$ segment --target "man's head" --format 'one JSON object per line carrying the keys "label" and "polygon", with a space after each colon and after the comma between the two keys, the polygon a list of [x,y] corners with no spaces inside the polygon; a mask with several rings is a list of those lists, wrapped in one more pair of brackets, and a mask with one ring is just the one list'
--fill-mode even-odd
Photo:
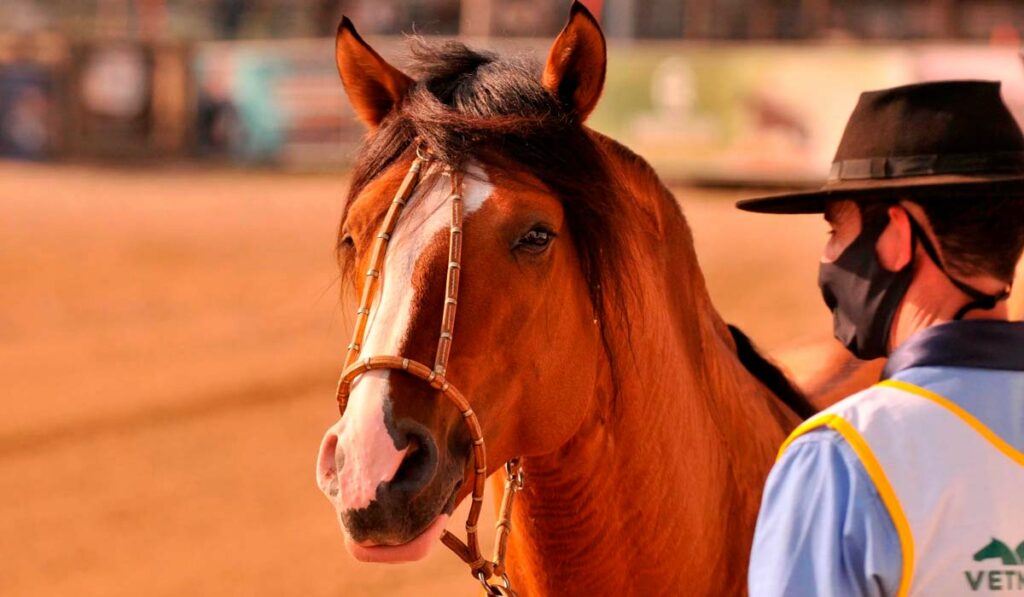
{"label": "man's head", "polygon": [[856,353],[869,357],[885,355],[920,327],[961,317],[1006,317],[1001,302],[991,309],[983,296],[998,297],[1012,284],[1015,267],[1024,249],[1024,190],[1008,189],[1000,193],[986,192],[974,197],[955,197],[956,193],[933,193],[862,201],[838,200],[826,202],[824,216],[831,230],[822,255],[822,291],[836,316],[836,335]]}
{"label": "man's head", "polygon": [[819,280],[827,306],[833,311],[836,337],[860,358],[883,357],[913,332],[934,323],[966,316],[1006,316],[1000,301],[1005,298],[1024,239],[1024,135],[1002,100],[998,82],[970,81],[944,81],[863,93],[845,129],[826,186],[819,191],[739,201],[740,209],[765,213],[824,213],[834,232],[826,246]]}

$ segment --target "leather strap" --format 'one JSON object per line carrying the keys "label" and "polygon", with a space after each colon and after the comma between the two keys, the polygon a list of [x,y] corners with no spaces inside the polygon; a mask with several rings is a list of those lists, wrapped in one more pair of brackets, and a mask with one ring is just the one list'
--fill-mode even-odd
{"label": "leather strap", "polygon": [[919,240],[927,255],[955,287],[973,300],[962,307],[954,316],[954,320],[960,320],[969,312],[976,309],[989,310],[993,308],[1000,302],[1008,298],[1011,291],[1011,286],[1005,287],[1000,293],[993,295],[986,294],[953,276],[949,271],[924,229],[916,219],[907,212],[908,217],[915,239]]}
{"label": "leather strap", "polygon": [[[446,292],[434,368],[400,355],[363,355],[362,351],[370,313],[379,285],[387,249],[399,219],[419,182],[424,165],[434,160],[428,149],[418,143],[415,158],[389,207],[373,246],[357,314],[351,343],[347,347],[345,362],[337,391],[338,412],[344,415],[353,383],[361,375],[372,370],[400,370],[427,383],[456,407],[461,414],[470,436],[473,480],[471,503],[466,523],[466,542],[445,529],[441,541],[470,567],[471,572],[483,585],[491,595],[514,595],[505,568],[507,542],[512,528],[511,517],[514,497],[523,487],[522,461],[516,457],[506,463],[506,483],[497,525],[494,556],[489,560],[482,554],[479,543],[477,523],[481,512],[487,476],[487,459],[482,427],[468,400],[447,378],[461,274],[463,206],[462,193],[462,171],[449,164],[443,165],[443,174],[451,179],[451,191],[447,199],[452,209],[449,231],[449,258],[446,277]],[[501,584],[490,583],[491,577],[500,577]]]}

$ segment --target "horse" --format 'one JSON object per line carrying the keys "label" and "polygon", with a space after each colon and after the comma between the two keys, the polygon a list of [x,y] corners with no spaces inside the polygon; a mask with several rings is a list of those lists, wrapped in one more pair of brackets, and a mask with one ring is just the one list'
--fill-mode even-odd
{"label": "horse", "polygon": [[[324,435],[317,461],[317,482],[333,504],[350,552],[361,561],[407,561],[422,558],[433,547],[454,507],[476,491],[474,464],[486,438],[486,477],[515,461],[525,480],[506,523],[513,527],[503,568],[519,593],[530,595],[574,593],[731,595],[745,593],[748,557],[763,484],[784,438],[814,408],[740,331],[727,325],[710,300],[686,218],[676,199],[644,159],[584,124],[601,96],[606,68],[606,43],[596,19],[577,1],[539,74],[531,61],[475,51],[456,41],[433,44],[413,40],[409,74],[386,62],[344,18],[336,34],[336,66],[355,114],[369,128],[355,163],[338,236],[338,257],[345,293],[363,297],[357,315],[358,341],[348,347],[354,369],[341,380],[344,414]],[[429,361],[437,351],[441,368],[421,371],[409,364]],[[402,355],[375,369],[367,355]],[[447,398],[455,385],[465,400],[455,409]],[[494,474],[490,485],[499,495],[507,479]],[[458,271],[457,298],[451,291],[452,270]],[[449,326],[456,303],[459,319]]]}

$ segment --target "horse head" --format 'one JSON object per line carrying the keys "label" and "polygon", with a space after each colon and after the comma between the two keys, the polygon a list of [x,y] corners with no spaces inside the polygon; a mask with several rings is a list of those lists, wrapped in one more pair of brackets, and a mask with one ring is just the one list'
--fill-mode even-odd
{"label": "horse head", "polygon": [[[448,302],[457,301],[449,292],[452,175],[457,174],[462,213],[457,312],[444,374],[470,404],[486,438],[488,474],[514,456],[549,453],[568,441],[594,407],[596,386],[609,375],[600,323],[601,263],[617,252],[619,233],[603,202],[612,182],[592,132],[582,124],[598,102],[605,75],[605,42],[596,21],[580,3],[575,5],[540,74],[526,62],[503,61],[452,42],[436,46],[414,43],[414,59],[409,75],[388,63],[362,39],[346,18],[335,38],[337,66],[352,107],[369,131],[357,159],[339,233],[338,254],[346,292],[360,297],[368,283],[377,285],[367,314],[359,358],[386,355],[433,364]],[[453,508],[471,492],[473,442],[462,415],[435,387],[399,369],[374,369],[352,378],[344,413],[323,438],[317,465],[318,484],[334,505],[352,555],[366,561],[404,561],[422,558],[435,542]],[[421,172],[387,241],[383,257],[374,254],[382,223],[414,160]]]}

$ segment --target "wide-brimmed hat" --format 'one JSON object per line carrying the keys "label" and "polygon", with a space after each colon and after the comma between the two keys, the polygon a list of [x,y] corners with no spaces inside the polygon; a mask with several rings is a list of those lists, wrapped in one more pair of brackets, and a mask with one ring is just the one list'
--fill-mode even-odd
{"label": "wide-brimmed hat", "polygon": [[741,200],[735,205],[742,210],[765,213],[821,213],[827,200],[889,198],[895,195],[912,198],[914,194],[946,187],[963,190],[986,186],[1018,185],[1024,182],[1024,135],[1000,96],[1000,83],[993,81],[945,81],[918,84],[862,93],[845,129],[826,184],[821,190]]}

